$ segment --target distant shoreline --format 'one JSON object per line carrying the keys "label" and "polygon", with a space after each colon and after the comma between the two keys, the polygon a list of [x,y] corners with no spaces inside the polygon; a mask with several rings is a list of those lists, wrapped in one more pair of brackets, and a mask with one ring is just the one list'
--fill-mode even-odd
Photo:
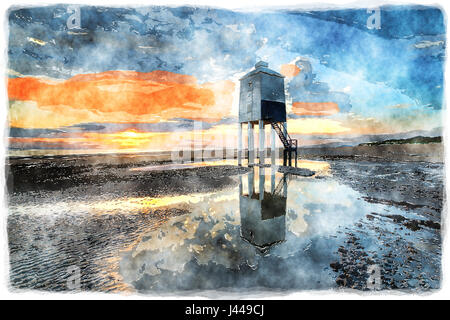
{"label": "distant shoreline", "polygon": [[[340,159],[366,160],[381,161],[422,161],[443,163],[445,158],[443,143],[427,143],[425,144],[394,144],[364,145],[341,147],[322,147],[318,146],[310,147],[299,147],[299,158],[315,160]],[[6,155],[6,162],[11,164],[17,162],[44,160],[63,161],[69,159],[75,159],[93,162],[122,163],[139,163],[143,162],[164,163],[171,162],[171,151],[166,152],[108,153],[100,153],[92,154],[86,153],[82,154],[24,155]],[[218,156],[213,152],[208,152],[211,156],[203,158],[203,161],[216,160],[224,158]],[[194,161],[194,154],[200,151],[191,151],[191,157],[184,158],[184,162],[190,162]],[[266,153],[266,161],[270,161],[270,148]],[[282,158],[282,149],[278,149],[279,157]],[[236,149],[234,152],[233,158],[236,159],[237,155]],[[242,153],[246,154],[247,150]]]}
{"label": "distant shoreline", "polygon": [[339,159],[346,158],[350,159],[394,161],[421,161],[443,163],[445,158],[444,147],[443,143],[428,143],[424,144],[391,144],[369,145],[361,145],[350,147],[322,148],[318,147],[312,148],[301,148],[299,153],[300,157],[311,158],[332,159]]}
{"label": "distant shoreline", "polygon": [[431,137],[417,136],[412,138],[404,139],[390,139],[382,141],[363,143],[359,144],[359,146],[366,146],[383,145],[404,144],[423,144],[436,143],[440,143],[442,142],[442,138],[441,136]]}

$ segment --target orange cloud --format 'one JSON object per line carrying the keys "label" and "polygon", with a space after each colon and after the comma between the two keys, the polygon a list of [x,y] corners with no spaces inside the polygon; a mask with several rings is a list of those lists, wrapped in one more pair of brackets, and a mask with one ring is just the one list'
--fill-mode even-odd
{"label": "orange cloud", "polygon": [[[59,119],[55,122],[64,123],[72,121],[64,121],[65,116],[76,119],[75,123],[92,121],[103,122],[117,121],[124,122],[137,121],[152,122],[174,118],[200,119],[204,121],[217,121],[230,114],[234,84],[230,81],[224,81],[199,85],[194,77],[163,71],[155,71],[148,73],[144,73],[129,71],[109,71],[105,73],[78,75],[64,81],[52,80],[46,80],[32,77],[8,78],[8,94],[10,100],[15,100],[35,102],[38,108],[56,114]],[[69,109],[76,110],[71,114],[65,114],[60,111]],[[15,125],[21,125],[21,118],[15,118]],[[24,127],[28,127],[28,123],[23,123]]]}
{"label": "orange cloud", "polygon": [[301,115],[322,116],[326,116],[335,114],[339,112],[339,108],[337,104],[333,102],[322,102],[318,103],[310,102],[294,102],[292,106],[292,111],[294,114]]}
{"label": "orange cloud", "polygon": [[293,77],[297,75],[301,70],[300,68],[293,64],[284,64],[281,66],[280,73],[283,75],[287,77]]}

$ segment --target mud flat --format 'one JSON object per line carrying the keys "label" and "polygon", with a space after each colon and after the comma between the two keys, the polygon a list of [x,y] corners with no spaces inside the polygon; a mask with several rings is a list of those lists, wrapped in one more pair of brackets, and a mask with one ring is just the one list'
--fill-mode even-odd
{"label": "mud flat", "polygon": [[[370,287],[379,289],[436,288],[440,286],[441,224],[444,202],[444,148],[442,143],[431,143],[427,144],[404,144],[325,148],[305,148],[301,150],[301,158],[329,161],[333,178],[359,192],[364,200],[370,203],[390,206],[400,209],[402,214],[389,214],[383,210],[375,210],[367,214],[350,228],[346,228],[344,232],[346,239],[336,252],[340,258],[329,265],[336,274],[336,284],[342,288],[356,288],[360,290],[368,290],[368,281],[367,272],[377,273],[381,280]],[[368,237],[375,237],[381,246],[375,247],[367,242]],[[429,268],[434,269],[433,275],[428,275],[420,270]],[[431,259],[432,263],[425,267],[427,259]]]}
{"label": "mud flat", "polygon": [[[347,185],[361,194],[361,198],[367,202],[400,209],[401,214],[391,214],[383,210],[373,210],[351,228],[345,229],[347,240],[338,249],[339,260],[329,264],[337,274],[336,282],[339,287],[367,289],[367,279],[365,275],[367,270],[379,270],[381,278],[379,289],[397,289],[413,287],[434,288],[439,287],[441,256],[441,218],[444,202],[444,167],[442,163],[408,161],[402,162],[338,160],[330,161],[333,176],[343,184]],[[377,239],[380,246],[367,245],[368,233]],[[422,271],[427,268],[434,268],[434,274],[427,277]],[[431,259],[432,263],[425,267],[427,259]]]}
{"label": "mud flat", "polygon": [[115,195],[142,196],[154,196],[211,191],[217,190],[232,183],[231,176],[248,172],[248,168],[228,165],[216,166],[192,167],[188,165],[175,170],[132,170],[152,166],[158,167],[165,164],[160,161],[127,162],[112,163],[102,163],[87,161],[80,161],[76,159],[58,162],[54,162],[50,159],[41,159],[32,163],[28,161],[20,162],[16,160],[11,164],[6,163],[6,183],[9,194],[14,202],[14,196],[25,196],[32,193],[34,197],[52,192],[68,194],[72,192],[74,196]]}
{"label": "mud flat", "polygon": [[442,143],[429,143],[427,144],[403,144],[381,145],[365,146],[343,147],[330,148],[328,147],[300,148],[300,157],[307,158],[334,159],[372,160],[389,161],[417,161],[436,162],[443,163],[445,158],[444,147]]}
{"label": "mud flat", "polygon": [[[382,160],[376,157],[344,157],[340,155],[328,158],[329,175],[307,177],[291,176],[286,193],[279,195],[286,198],[286,213],[277,214],[277,219],[284,219],[283,240],[263,253],[241,237],[241,191],[271,181],[270,170],[266,169],[267,176],[249,173],[251,169],[232,165],[192,166],[183,167],[158,161],[128,161],[118,158],[113,161],[90,161],[88,157],[59,159],[15,159],[6,165],[8,200],[8,235],[11,287],[19,289],[36,289],[50,291],[67,290],[68,267],[75,266],[81,270],[81,289],[88,291],[117,292],[168,293],[218,289],[241,294],[264,291],[268,293],[316,289],[397,290],[420,292],[441,288],[441,219],[444,197],[444,165],[439,162]],[[373,287],[370,282],[372,274],[378,275]],[[275,184],[282,180],[277,172]]]}

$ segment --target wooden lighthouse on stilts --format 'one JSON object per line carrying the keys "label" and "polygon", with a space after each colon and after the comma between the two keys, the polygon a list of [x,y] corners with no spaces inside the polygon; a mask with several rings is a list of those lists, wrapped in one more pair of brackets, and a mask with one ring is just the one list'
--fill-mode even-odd
{"label": "wooden lighthouse on stilts", "polygon": [[278,135],[284,147],[283,154],[283,165],[292,165],[292,155],[294,155],[295,165],[297,168],[297,140],[291,139],[287,131],[285,95],[284,84],[284,76],[268,68],[268,63],[261,61],[255,64],[255,69],[250,72],[240,79],[239,121],[238,130],[239,130],[238,145],[238,165],[242,165],[242,128],[244,123],[247,123],[248,135],[248,166],[256,165],[255,160],[254,138],[253,129],[256,124],[259,128],[259,144],[258,153],[260,166],[265,165],[265,125],[271,125],[271,164],[275,166],[276,156],[275,135]]}

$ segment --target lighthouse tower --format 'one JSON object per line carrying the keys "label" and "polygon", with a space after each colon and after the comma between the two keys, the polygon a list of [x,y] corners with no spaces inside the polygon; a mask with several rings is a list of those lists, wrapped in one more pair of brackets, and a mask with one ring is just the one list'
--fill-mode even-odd
{"label": "lighthouse tower", "polygon": [[278,135],[284,147],[283,158],[283,164],[286,165],[288,158],[290,167],[293,153],[295,156],[295,164],[297,167],[297,140],[291,139],[287,131],[285,95],[284,84],[284,76],[277,72],[268,68],[268,63],[261,61],[255,64],[255,68],[240,79],[239,121],[238,130],[239,130],[238,145],[238,164],[242,166],[242,125],[246,122],[248,130],[248,162],[249,166],[255,165],[254,137],[253,130],[255,125],[259,125],[259,165],[264,165],[265,159],[265,125],[271,125],[271,161],[273,166],[275,163],[275,134]]}

